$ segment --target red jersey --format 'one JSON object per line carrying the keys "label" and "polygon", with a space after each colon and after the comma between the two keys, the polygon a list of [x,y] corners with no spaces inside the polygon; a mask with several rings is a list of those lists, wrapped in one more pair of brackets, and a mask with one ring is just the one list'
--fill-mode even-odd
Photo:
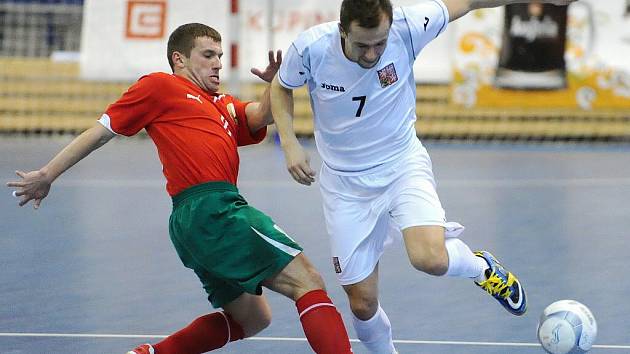
{"label": "red jersey", "polygon": [[172,197],[190,186],[213,181],[225,181],[236,185],[239,166],[238,146],[257,143],[263,140],[266,134],[266,126],[252,135],[249,130],[245,109],[248,103],[244,103],[228,95],[210,94],[185,78],[164,73],[153,73],[141,78],[125,92],[119,100],[109,106],[100,121],[104,125],[116,134],[132,136],[144,128],[155,143],[167,182],[166,190]]}

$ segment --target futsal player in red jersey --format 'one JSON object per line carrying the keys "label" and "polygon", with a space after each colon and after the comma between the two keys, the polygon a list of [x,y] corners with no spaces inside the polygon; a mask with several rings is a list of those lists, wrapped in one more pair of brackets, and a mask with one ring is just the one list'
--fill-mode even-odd
{"label": "futsal player in red jersey", "polygon": [[[131,136],[144,129],[155,143],[167,182],[167,191],[174,201],[169,223],[170,238],[183,264],[197,274],[213,306],[223,310],[201,316],[187,326],[158,343],[141,345],[127,354],[194,354],[207,352],[222,347],[232,341],[255,335],[271,323],[271,310],[262,292],[263,286],[282,294],[295,301],[300,320],[309,343],[316,353],[343,354],[352,352],[347,333],[339,313],[325,292],[322,278],[302,252],[302,248],[266,215],[247,204],[236,188],[239,164],[237,147],[260,142],[265,137],[267,125],[272,123],[268,89],[259,102],[242,102],[228,94],[219,94],[222,49],[220,33],[204,24],[191,23],[179,27],[170,36],[168,43],[168,60],[174,74],[154,73],[142,77],[117,101],[109,106],[97,123],[74,140],[41,169],[29,172],[16,171],[21,180],[6,183],[16,191],[20,207],[32,201],[36,210],[47,195],[54,180],[76,163],[117,135]],[[252,69],[253,73],[270,83],[281,63],[281,53],[269,52],[269,66],[263,71]]]}

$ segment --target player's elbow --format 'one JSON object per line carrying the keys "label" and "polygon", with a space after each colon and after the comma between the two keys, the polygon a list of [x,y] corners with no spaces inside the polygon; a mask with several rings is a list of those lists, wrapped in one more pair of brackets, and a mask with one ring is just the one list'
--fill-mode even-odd
{"label": "player's elbow", "polygon": [[111,134],[102,135],[98,137],[97,146],[99,146],[99,147],[104,145],[112,139],[115,135],[113,133]]}
{"label": "player's elbow", "polygon": [[266,112],[265,114],[261,115],[261,117],[257,123],[255,127],[256,128],[253,133],[264,127],[274,123],[273,114],[272,116],[271,112]]}
{"label": "player's elbow", "polygon": [[98,122],[82,134],[80,135],[85,137],[89,140],[89,144],[92,146],[92,150],[99,148],[105,144],[113,138],[117,134],[115,134],[107,128]]}

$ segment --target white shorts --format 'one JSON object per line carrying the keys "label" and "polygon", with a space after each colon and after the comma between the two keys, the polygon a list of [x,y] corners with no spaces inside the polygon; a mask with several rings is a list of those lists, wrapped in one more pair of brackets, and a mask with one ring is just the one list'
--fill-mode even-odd
{"label": "white shorts", "polygon": [[357,284],[372,273],[386,246],[402,238],[402,230],[414,226],[437,225],[446,227],[446,237],[456,237],[464,230],[462,225],[452,222],[446,222],[444,210],[437,195],[430,157],[424,147],[418,142],[417,146],[409,153],[393,162],[371,169],[369,173],[357,175],[340,175],[323,164],[321,170],[319,182],[323,200],[323,207],[327,230],[331,240],[331,247],[334,267],[341,285]]}

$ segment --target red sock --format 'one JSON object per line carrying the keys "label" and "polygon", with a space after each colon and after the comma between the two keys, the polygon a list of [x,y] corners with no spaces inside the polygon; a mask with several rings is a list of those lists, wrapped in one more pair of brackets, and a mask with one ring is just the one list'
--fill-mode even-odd
{"label": "red sock", "polygon": [[232,320],[230,316],[223,312],[216,312],[199,317],[186,327],[171,335],[162,341],[154,345],[155,354],[201,354],[222,347],[232,341],[240,340],[244,337],[243,330],[239,324]]}
{"label": "red sock", "polygon": [[340,315],[325,291],[321,290],[314,290],[304,295],[296,301],[296,305],[305,334],[310,345],[317,354],[343,354],[352,353],[352,351],[346,329]]}

